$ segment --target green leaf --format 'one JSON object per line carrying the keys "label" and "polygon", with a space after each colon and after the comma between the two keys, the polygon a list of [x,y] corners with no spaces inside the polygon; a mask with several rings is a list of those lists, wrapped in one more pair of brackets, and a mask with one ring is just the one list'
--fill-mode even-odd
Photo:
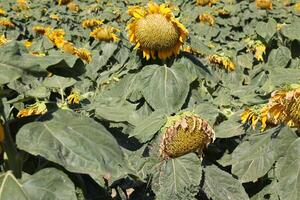
{"label": "green leaf", "polygon": [[245,54],[237,56],[237,61],[240,66],[247,69],[252,69],[253,67],[253,55],[249,53],[247,54]]}
{"label": "green leaf", "polygon": [[249,198],[244,189],[242,185],[239,181],[235,179],[229,174],[224,171],[213,165],[211,165],[204,168],[203,167],[204,174],[204,178],[203,176],[204,182],[203,189],[207,196],[213,199],[214,200],[248,200]]}
{"label": "green leaf", "polygon": [[10,200],[14,199],[21,200],[30,200],[29,196],[28,195],[25,190],[19,182],[10,171],[9,171],[4,174],[1,174],[0,177],[0,200]]}
{"label": "green leaf", "polygon": [[[263,133],[249,135],[251,136],[242,142],[233,152],[231,156],[232,160],[231,162],[232,166],[232,173],[238,176],[241,182],[248,182],[252,181],[255,182],[259,178],[265,175],[270,169],[273,165],[276,160],[284,153],[291,141],[295,140],[296,135],[287,127],[278,127],[269,130]],[[226,163],[230,165],[230,162]]]}
{"label": "green leaf", "polygon": [[216,126],[214,129],[216,133],[216,137],[219,138],[228,138],[244,134],[244,130],[243,125],[240,121],[240,116],[241,112],[237,112],[230,116],[229,119]]}
{"label": "green leaf", "polygon": [[38,172],[33,175],[23,175],[22,180],[22,186],[26,191],[30,197],[30,199],[57,200],[75,200],[76,198],[75,188],[73,182],[69,179],[67,175],[60,171],[54,168],[47,168]]}
{"label": "green leaf", "polygon": [[282,46],[281,46],[277,49],[273,49],[270,54],[268,60],[268,66],[273,68],[277,68],[278,67],[282,68],[286,67],[289,62],[291,59],[291,52],[289,48]]}
{"label": "green leaf", "polygon": [[152,139],[155,133],[165,124],[166,120],[166,115],[164,111],[161,111],[159,110],[154,112],[145,118],[138,121],[135,125],[135,127],[130,137],[134,137],[133,136],[139,140],[142,143],[146,142]]}
{"label": "green leaf", "polygon": [[[152,185],[153,189],[157,196],[157,200],[163,200],[177,198],[181,197],[186,190],[187,192],[189,188],[196,187],[200,184],[201,176],[201,162],[198,157],[194,154],[188,154],[186,155],[175,159],[171,159],[162,163],[160,168],[159,168],[154,176]],[[197,192],[192,195],[196,196]]]}
{"label": "green leaf", "polygon": [[277,25],[276,21],[272,18],[271,17],[267,23],[261,22],[258,22],[255,29],[258,35],[262,37],[266,42],[267,43],[269,43],[270,40],[276,32],[276,25]]}
{"label": "green leaf", "polygon": [[181,108],[185,101],[189,91],[189,85],[191,82],[187,77],[188,73],[183,65],[177,65],[170,68],[164,66],[153,65],[147,66],[141,71],[141,76],[143,80],[143,84],[144,88],[142,89],[142,93],[148,103],[156,110],[162,109],[166,109],[170,113],[176,112]]}
{"label": "green leaf", "polygon": [[49,77],[44,80],[43,85],[49,88],[51,88],[62,89],[62,90],[75,84],[76,82],[76,80],[72,78],[68,78],[59,76],[51,76],[53,77]]}
{"label": "green leaf", "polygon": [[282,31],[283,35],[290,39],[291,40],[298,40],[299,42],[300,38],[300,32],[299,34],[300,25],[300,21],[298,20],[296,21],[294,21],[294,22],[283,27]]}
{"label": "green leaf", "polygon": [[286,155],[278,161],[275,170],[276,177],[278,181],[279,195],[281,199],[290,200],[294,200],[299,198],[300,196],[300,189],[299,191],[300,185],[300,138],[297,138],[296,140],[292,142],[287,150]]}
{"label": "green leaf", "polygon": [[113,180],[120,174],[126,171],[123,154],[118,144],[112,135],[100,124],[89,118],[70,111],[62,110],[58,110],[52,114],[46,115],[39,121],[27,124],[20,129],[17,135],[16,142],[19,148],[32,154],[42,156],[49,160],[64,166],[68,171],[79,173],[84,173],[96,176],[100,179],[104,176],[108,177],[112,176]]}

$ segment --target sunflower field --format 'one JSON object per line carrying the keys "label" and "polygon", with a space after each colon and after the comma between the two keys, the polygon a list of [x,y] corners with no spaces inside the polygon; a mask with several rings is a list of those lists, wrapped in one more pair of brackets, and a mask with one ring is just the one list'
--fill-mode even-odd
{"label": "sunflower field", "polygon": [[294,0],[76,0],[0,0],[0,200],[300,200],[300,1]]}

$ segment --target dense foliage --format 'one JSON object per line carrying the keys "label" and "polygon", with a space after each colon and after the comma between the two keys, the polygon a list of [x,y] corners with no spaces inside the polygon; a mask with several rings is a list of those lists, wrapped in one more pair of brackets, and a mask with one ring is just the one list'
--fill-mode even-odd
{"label": "dense foliage", "polygon": [[[174,0],[165,2],[157,0],[158,4],[166,3],[178,21],[173,20],[185,41],[177,41],[178,45],[183,45],[179,53],[179,46],[172,53],[158,52],[158,57],[135,46],[138,40],[128,38],[128,24],[132,22],[132,13],[141,11],[136,7],[128,13],[130,6],[147,6],[147,0],[26,0],[0,0],[0,153],[0,200],[45,199],[77,200],[88,199],[173,200],[177,199],[248,200],[295,200],[300,198],[300,84],[300,4],[296,0],[250,1],[229,0],[197,1]],[[177,131],[181,133],[176,142],[184,146],[187,151],[167,155],[162,158],[162,146],[169,151],[175,148],[172,139],[163,145],[161,141]],[[198,135],[206,140],[200,152],[194,153],[194,148]],[[170,119],[181,117],[183,113],[193,113],[179,124],[170,124]],[[185,140],[186,129],[191,132],[197,129],[197,135]],[[180,129],[167,134],[165,129],[173,126]],[[158,33],[148,33],[150,38],[155,39]],[[150,47],[157,48],[151,42]]]}

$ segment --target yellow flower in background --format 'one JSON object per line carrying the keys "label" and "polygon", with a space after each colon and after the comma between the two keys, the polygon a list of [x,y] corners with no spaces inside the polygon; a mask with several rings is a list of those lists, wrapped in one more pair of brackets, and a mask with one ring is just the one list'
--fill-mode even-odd
{"label": "yellow flower in background", "polygon": [[202,6],[207,6],[205,5],[211,6],[217,3],[219,1],[217,0],[197,0],[196,4]]}
{"label": "yellow flower in background", "polygon": [[95,19],[85,19],[87,20],[83,20],[81,25],[82,25],[83,28],[91,28],[96,27],[103,24],[103,20]]}
{"label": "yellow flower in background", "polygon": [[203,156],[202,155],[203,149],[207,148],[208,145],[214,141],[215,137],[215,133],[214,131],[207,121],[203,119],[197,115],[189,112],[185,112],[174,116],[168,117],[167,122],[161,130],[161,139],[159,152],[161,158],[166,160],[170,158],[176,158],[185,155],[189,153],[197,152],[199,157]]}
{"label": "yellow flower in background", "polygon": [[79,12],[80,8],[79,5],[75,4],[77,3],[71,2],[68,4],[67,5],[68,9],[73,12]]}
{"label": "yellow flower in background", "polygon": [[68,103],[71,104],[79,104],[81,99],[80,93],[76,90],[72,90],[72,91],[68,97],[67,98]]}
{"label": "yellow flower in background", "polygon": [[26,0],[17,0],[17,5],[20,10],[28,10],[29,8],[28,4]]}
{"label": "yellow flower in background", "polygon": [[28,116],[37,115],[41,115],[46,113],[47,112],[47,108],[45,103],[43,102],[37,102],[33,104],[28,106],[28,107],[22,109],[18,112],[17,117],[19,118]]}
{"label": "yellow flower in background", "polygon": [[10,27],[8,28],[14,27],[14,25],[9,19],[3,18],[1,19],[0,20],[0,24],[1,26]]}
{"label": "yellow flower in background", "polygon": [[264,53],[265,55],[266,47],[265,45],[261,43],[262,44],[257,44],[259,45],[255,46],[255,58],[259,61],[264,61],[263,56]]}
{"label": "yellow flower in background", "polygon": [[235,65],[231,60],[229,57],[216,54],[214,54],[209,56],[208,57],[208,61],[209,59],[210,63],[215,64],[222,66],[227,70],[230,71],[234,71],[235,69]]}
{"label": "yellow flower in background", "polygon": [[61,48],[63,45],[65,41],[64,39],[65,33],[63,29],[54,29],[50,30],[48,29],[45,33],[45,34],[47,37],[56,47]]}
{"label": "yellow flower in background", "polygon": [[218,14],[218,15],[222,17],[226,17],[230,16],[230,11],[225,9],[226,8],[218,8],[213,11]]}
{"label": "yellow flower in background", "polygon": [[31,47],[33,43],[33,42],[29,40],[25,40],[27,41],[24,41],[24,46],[27,48]]}
{"label": "yellow flower in background", "polygon": [[258,8],[271,10],[272,8],[272,0],[256,0],[255,3],[256,3],[256,7]]}
{"label": "yellow flower in background", "polygon": [[64,52],[75,55],[77,50],[73,43],[66,41],[64,41],[62,48]]}
{"label": "yellow flower in background", "polygon": [[262,61],[262,62],[264,61],[263,56],[266,52],[266,46],[259,40],[253,40],[249,38],[246,38],[245,40],[247,47],[247,52],[255,52],[254,58],[255,57],[257,61]]}
{"label": "yellow flower in background", "polygon": [[295,11],[300,12],[300,2],[297,2],[294,6]]}
{"label": "yellow flower in background", "polygon": [[128,34],[130,42],[134,44],[136,49],[141,49],[143,53],[143,57],[147,60],[151,58],[156,59],[157,55],[160,59],[164,60],[174,55],[178,55],[181,48],[188,35],[188,31],[186,29],[174,16],[171,9],[164,4],[159,5],[155,3],[149,2],[147,7],[143,7],[135,6],[129,7],[128,12],[130,16],[132,16],[131,22],[127,26]]}
{"label": "yellow flower in background", "polygon": [[60,19],[59,15],[53,13],[49,15],[50,19],[58,21],[60,21]]}
{"label": "yellow flower in background", "polygon": [[114,33],[119,32],[121,31],[117,29],[109,26],[107,27],[99,27],[95,29],[90,33],[90,37],[92,37],[96,39],[101,41],[105,41],[110,42],[110,41],[117,42],[119,39],[117,35]]}
{"label": "yellow flower in background", "polygon": [[207,23],[211,26],[213,26],[215,24],[215,20],[214,16],[213,16],[210,14],[206,12],[200,15],[199,16],[199,21],[203,23]]}
{"label": "yellow flower in background", "polygon": [[7,39],[3,33],[1,36],[0,34],[0,46],[5,44],[9,42],[10,40]]}
{"label": "yellow flower in background", "polygon": [[89,63],[92,61],[92,57],[91,53],[87,50],[83,48],[79,48],[78,50],[77,48],[75,55],[76,55],[83,60],[84,60]]}
{"label": "yellow flower in background", "polygon": [[0,15],[4,15],[2,16],[6,15],[6,11],[1,8],[0,9]]}
{"label": "yellow flower in background", "polygon": [[58,0],[58,5],[65,5],[69,4],[72,0]]}

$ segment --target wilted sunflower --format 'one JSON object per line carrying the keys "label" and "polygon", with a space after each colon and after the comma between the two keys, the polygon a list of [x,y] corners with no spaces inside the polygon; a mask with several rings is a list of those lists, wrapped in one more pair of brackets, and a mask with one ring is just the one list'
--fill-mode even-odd
{"label": "wilted sunflower", "polygon": [[80,93],[76,90],[72,90],[70,94],[67,98],[68,104],[79,104],[81,99]]}
{"label": "wilted sunflower", "polygon": [[167,122],[161,131],[162,135],[160,146],[160,157],[164,159],[175,158],[189,153],[196,152],[198,153],[199,157],[201,157],[203,149],[207,147],[211,143],[215,140],[215,135],[214,131],[208,123],[207,121],[201,118],[195,114],[190,112],[184,112],[184,113],[170,117],[168,118]]}
{"label": "wilted sunflower", "polygon": [[209,59],[210,63],[215,64],[222,66],[227,70],[230,71],[234,71],[235,69],[235,65],[228,56],[225,56],[217,54],[213,54],[208,56],[208,61]]}
{"label": "wilted sunflower", "polygon": [[45,103],[43,102],[37,102],[33,104],[28,106],[28,107],[21,109],[17,115],[18,118],[23,117],[35,115],[39,115],[44,114],[47,112],[47,108]]}
{"label": "wilted sunflower", "polygon": [[261,121],[261,131],[265,130],[268,126],[272,126],[277,125],[282,123],[292,127],[300,128],[300,85],[296,85],[293,87],[289,86],[286,88],[274,91],[272,95],[267,104],[261,106],[260,110],[256,109],[255,106],[252,108],[247,108],[241,115],[242,123],[248,123],[252,124],[253,130],[256,126],[257,122]]}
{"label": "wilted sunflower", "polygon": [[186,29],[174,16],[171,9],[165,4],[158,5],[158,4],[152,2],[148,3],[148,8],[136,6],[129,7],[128,12],[132,17],[131,24],[130,22],[127,26],[130,42],[134,44],[135,48],[139,48],[143,51],[143,55],[148,61],[151,56],[154,60],[158,56],[159,58],[164,60],[169,57],[179,54],[180,49],[187,37],[188,33]]}
{"label": "wilted sunflower", "polygon": [[92,37],[96,39],[101,41],[105,41],[110,42],[110,41],[117,42],[119,39],[117,35],[114,33],[119,32],[121,31],[117,29],[109,26],[105,27],[99,27],[95,29],[90,33],[90,37]]}
{"label": "wilted sunflower", "polygon": [[92,61],[92,56],[90,52],[86,49],[82,48],[80,48],[76,50],[75,55],[76,55],[83,60],[84,60],[89,63],[90,62]]}
{"label": "wilted sunflower", "polygon": [[83,28],[92,28],[103,24],[103,20],[97,19],[86,19],[84,20],[83,20],[81,25],[82,25]]}

